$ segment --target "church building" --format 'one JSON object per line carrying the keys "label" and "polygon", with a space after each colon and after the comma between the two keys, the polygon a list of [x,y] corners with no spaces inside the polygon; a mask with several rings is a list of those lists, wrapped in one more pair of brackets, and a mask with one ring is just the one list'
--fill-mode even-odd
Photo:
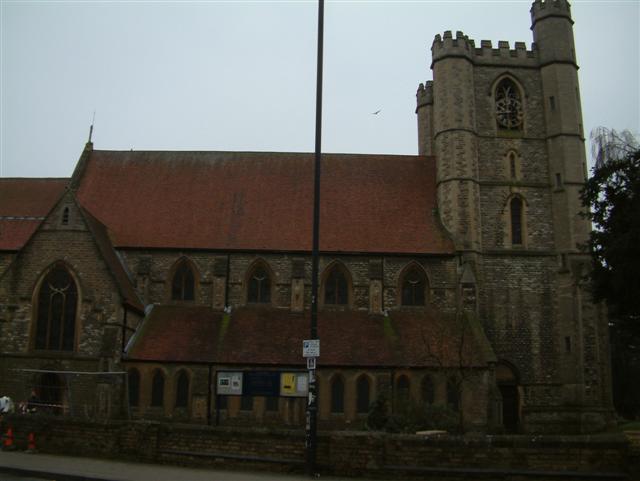
{"label": "church building", "polygon": [[[581,216],[579,193],[587,176],[578,75],[569,2],[565,0],[536,0],[531,7],[533,44],[475,41],[460,32],[436,35],[431,48],[433,79],[417,89],[418,155],[323,154],[321,187],[318,391],[319,428],[363,427],[373,402],[386,397],[390,413],[407,407],[439,406],[457,414],[465,430],[488,432],[590,432],[604,429],[613,419],[606,312],[591,301],[585,278],[591,258],[580,249],[589,236],[590,222]],[[301,348],[310,331],[313,184],[313,154],[269,152],[99,151],[88,141],[70,178],[0,178],[0,393],[22,401],[34,390],[45,411],[97,419],[146,419],[207,424],[303,426],[306,364]],[[279,378],[279,392],[264,386]]]}

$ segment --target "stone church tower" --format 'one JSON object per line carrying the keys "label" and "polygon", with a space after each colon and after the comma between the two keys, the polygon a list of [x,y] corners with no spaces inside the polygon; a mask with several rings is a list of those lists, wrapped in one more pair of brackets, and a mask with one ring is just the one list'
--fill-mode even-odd
{"label": "stone church tower", "polygon": [[[580,215],[579,193],[587,174],[570,6],[565,0],[546,1],[531,6],[534,45],[475,42],[460,32],[437,35],[432,47],[433,81],[418,87],[419,155],[323,154],[319,329],[323,347],[317,370],[320,427],[328,429],[364,427],[373,401],[386,398],[394,415],[408,406],[457,412],[455,429],[480,432],[577,433],[604,430],[612,417],[606,317],[591,300],[583,278],[591,260],[581,250],[591,227]],[[312,154],[280,152],[97,151],[88,142],[70,179],[0,179],[0,393],[26,400],[33,388],[52,413],[92,418],[154,419],[205,424],[303,426],[308,392],[291,381],[307,368],[299,348],[307,337],[311,304]],[[228,379],[236,379],[235,391],[226,388]]]}
{"label": "stone church tower", "polygon": [[479,46],[462,32],[437,34],[432,46],[433,80],[420,85],[417,94],[419,153],[437,157],[437,193],[440,218],[453,237],[463,270],[477,285],[477,313],[499,361],[496,375],[504,403],[516,405],[526,430],[532,431],[542,423],[585,430],[606,422],[610,401],[607,324],[599,308],[591,303],[582,281],[590,260],[579,248],[587,241],[590,225],[580,214],[582,208],[579,195],[587,174],[580,99],[570,6],[565,0],[536,0],[531,9],[533,44],[529,51],[523,42],[516,42],[513,49],[503,40],[494,48],[490,41],[482,40]]}

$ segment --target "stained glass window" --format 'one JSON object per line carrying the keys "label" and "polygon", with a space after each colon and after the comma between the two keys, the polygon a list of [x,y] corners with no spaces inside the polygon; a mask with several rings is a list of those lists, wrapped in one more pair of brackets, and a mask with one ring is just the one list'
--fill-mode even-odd
{"label": "stained glass window", "polygon": [[38,296],[36,333],[35,338],[35,349],[70,351],[74,350],[77,303],[78,292],[75,282],[67,270],[61,266],[57,266],[48,273],[41,284]]}

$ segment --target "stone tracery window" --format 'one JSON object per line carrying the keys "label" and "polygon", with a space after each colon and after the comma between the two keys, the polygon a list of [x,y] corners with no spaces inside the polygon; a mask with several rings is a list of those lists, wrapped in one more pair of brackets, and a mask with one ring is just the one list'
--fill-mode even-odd
{"label": "stone tracery window", "polygon": [[186,259],[182,259],[176,269],[175,269],[172,281],[172,292],[171,296],[172,300],[185,301],[193,301],[195,298],[195,277],[193,272]]}
{"label": "stone tracery window", "polygon": [[253,270],[249,279],[247,295],[247,301],[251,303],[269,303],[271,300],[271,285],[269,273],[263,265],[258,264]]}
{"label": "stone tracery window", "polygon": [[519,89],[511,79],[505,77],[497,86],[495,92],[495,110],[498,127],[503,130],[521,130],[524,116],[522,101]]}
{"label": "stone tracery window", "polygon": [[402,278],[402,306],[425,306],[426,278],[425,273],[415,266],[411,266],[407,271]]}
{"label": "stone tracery window", "polygon": [[324,303],[330,305],[347,305],[348,301],[349,287],[346,275],[338,265],[334,265],[331,270],[325,281],[324,288]]}
{"label": "stone tracery window", "polygon": [[74,350],[76,317],[78,294],[76,283],[70,274],[64,266],[58,265],[51,270],[42,281],[37,299],[37,313],[35,339],[35,349],[70,351]]}

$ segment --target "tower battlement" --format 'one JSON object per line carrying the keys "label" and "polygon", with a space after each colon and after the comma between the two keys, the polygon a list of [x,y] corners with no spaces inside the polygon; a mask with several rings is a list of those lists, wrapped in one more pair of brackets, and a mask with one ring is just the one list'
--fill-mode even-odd
{"label": "tower battlement", "polygon": [[435,36],[432,46],[432,60],[434,63],[444,58],[451,57],[464,57],[475,63],[509,63],[513,62],[520,63],[519,61],[530,62],[530,59],[537,58],[537,49],[534,43],[529,51],[525,43],[526,42],[516,41],[513,50],[508,41],[498,41],[498,47],[494,48],[491,40],[480,40],[480,48],[476,48],[476,43],[462,32],[458,30],[454,39],[451,31],[445,31],[443,37],[439,34]]}
{"label": "tower battlement", "polygon": [[429,105],[433,104],[433,81],[426,81],[424,84],[420,83],[416,93],[417,105],[418,110],[422,105]]}
{"label": "tower battlement", "polygon": [[571,21],[571,11],[569,2],[565,0],[535,0],[530,11],[531,12],[532,28],[536,22],[544,18],[551,17],[565,17]]}

